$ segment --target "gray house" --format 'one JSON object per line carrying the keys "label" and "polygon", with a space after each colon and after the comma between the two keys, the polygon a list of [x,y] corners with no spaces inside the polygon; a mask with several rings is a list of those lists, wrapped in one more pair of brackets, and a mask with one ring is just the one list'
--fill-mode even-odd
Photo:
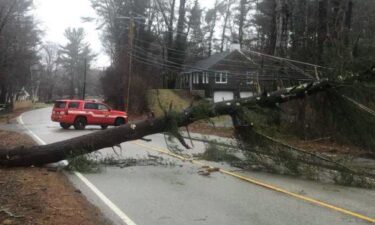
{"label": "gray house", "polygon": [[282,63],[275,61],[265,59],[261,57],[251,57],[243,53],[238,46],[234,46],[230,51],[215,54],[203,60],[197,62],[191,65],[187,65],[183,71],[179,74],[177,82],[177,88],[191,90],[202,90],[207,98],[211,98],[216,102],[238,98],[243,98],[252,96],[265,90],[270,91],[287,86],[314,79],[302,70],[293,68],[286,66]]}

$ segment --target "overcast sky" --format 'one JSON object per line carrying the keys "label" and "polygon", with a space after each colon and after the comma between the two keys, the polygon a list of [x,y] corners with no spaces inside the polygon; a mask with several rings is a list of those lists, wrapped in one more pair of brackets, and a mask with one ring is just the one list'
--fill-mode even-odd
{"label": "overcast sky", "polygon": [[[64,37],[64,30],[69,27],[82,27],[85,29],[87,36],[86,40],[91,46],[95,53],[99,54],[96,62],[94,63],[96,67],[108,66],[109,62],[109,58],[104,53],[100,40],[100,32],[96,30],[96,25],[93,23],[83,23],[80,17],[96,17],[96,13],[91,7],[89,0],[34,0],[35,6],[35,14],[41,25],[40,25],[45,33],[43,40],[45,42],[54,42],[60,44],[66,43],[66,39]],[[204,7],[208,7],[212,5],[215,0],[200,0],[201,6]]]}

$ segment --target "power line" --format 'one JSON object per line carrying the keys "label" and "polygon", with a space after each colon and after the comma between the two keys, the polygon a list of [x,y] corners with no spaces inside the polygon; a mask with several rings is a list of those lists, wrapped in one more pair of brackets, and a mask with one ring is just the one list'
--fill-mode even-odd
{"label": "power line", "polygon": [[342,97],[356,106],[363,111],[364,111],[372,115],[373,116],[375,116],[375,111],[364,105],[356,101],[355,100],[344,95],[342,95]]}
{"label": "power line", "polygon": [[[284,58],[274,56],[261,53],[254,51],[248,50],[248,52],[252,54],[256,54],[258,56],[263,56],[268,58],[274,61],[282,63],[285,62],[292,62],[303,65],[311,67],[323,69],[327,69],[328,68],[317,65],[303,62],[295,60]],[[186,51],[176,50],[176,49],[160,45],[153,43],[147,42],[143,40],[136,39],[137,41],[145,43],[162,48],[169,50],[173,52],[173,54],[177,54],[185,56],[187,55],[187,52]],[[234,60],[223,59],[221,61],[236,62],[240,62],[242,61]],[[317,72],[314,70],[304,70],[305,72],[309,71],[310,72]],[[296,68],[296,66],[292,64],[291,67],[294,66],[292,67]],[[267,65],[263,67],[273,67],[268,65]],[[174,58],[170,56],[169,56],[168,58]],[[276,67],[275,65],[275,68],[279,68],[281,67]],[[156,49],[154,50],[158,50],[160,49]],[[299,70],[303,70],[301,69],[299,68]]]}
{"label": "power line", "polygon": [[[169,64],[164,64],[166,65],[170,64],[174,64],[177,69],[186,68],[194,69],[199,71],[212,72],[218,72],[216,71],[210,70],[203,68],[196,67],[174,62],[164,59],[165,60],[161,59],[164,61],[168,63]],[[289,75],[289,79],[294,78],[300,80],[312,80],[310,79],[301,79],[303,78],[299,76],[293,77],[290,77]],[[233,73],[230,74],[233,75],[237,75],[244,76],[244,75],[248,76],[250,74]],[[145,52],[144,50],[143,54],[150,54],[154,56],[159,57],[149,52]],[[261,75],[257,75],[260,77],[261,77]],[[304,76],[302,77],[304,78],[306,77]],[[138,53],[140,53],[139,50]]]}
{"label": "power line", "polygon": [[[295,79],[298,80],[312,80],[310,79],[306,79],[306,77],[296,76],[286,75],[288,76],[272,75],[261,75],[257,74],[257,77],[264,79],[265,78],[272,78],[269,80],[278,80],[275,78],[281,78],[291,80]],[[160,65],[177,69],[181,69],[181,64],[169,61],[170,64],[168,64],[148,60],[148,62],[155,63],[159,64]],[[193,68],[200,72],[210,72],[212,73],[219,72],[221,71],[210,70],[202,68],[192,67]],[[237,76],[242,76],[240,77],[249,76],[255,76],[251,74],[232,73],[228,73],[232,76],[230,77]],[[143,57],[142,60],[145,60]],[[175,64],[173,65],[169,65],[171,64]],[[195,71],[190,71],[193,72]]]}
{"label": "power line", "polygon": [[143,40],[137,39],[135,39],[136,41],[145,43],[151,45],[162,48],[170,50],[177,53],[178,52],[180,54],[186,54],[186,52],[184,51],[178,50],[170,47],[164,46],[160,44],[157,44],[152,42],[148,42]]}
{"label": "power line", "polygon": [[[266,65],[262,67],[267,70],[278,71],[278,73],[280,69],[285,69],[285,67],[279,66],[272,66]],[[242,64],[246,63],[244,61],[236,60],[225,59],[221,59],[220,61],[238,63]],[[258,66],[254,67],[242,65],[234,65],[237,67],[251,69],[257,69],[260,67]],[[154,56],[158,56],[154,54],[150,52],[149,52],[142,48],[138,46],[133,46],[143,52],[145,52],[145,54],[153,54]],[[168,56],[168,59],[172,59],[181,60],[181,58],[179,58]],[[229,64],[221,63],[217,63],[215,65],[229,66],[227,65]],[[307,71],[314,72],[311,70],[305,70]],[[253,64],[257,64],[256,63],[252,61]],[[164,57],[163,60],[165,60]],[[186,65],[185,63],[184,65]]]}
{"label": "power line", "polygon": [[[232,74],[229,79],[227,76],[227,79],[243,82],[246,82],[245,85],[248,85],[255,90],[256,89],[256,85],[259,84],[259,81],[255,82],[254,81],[255,77],[249,77],[251,76],[243,77],[238,77],[232,76]],[[263,76],[260,81],[262,82],[267,82],[284,81],[294,81],[288,77],[279,77],[276,80],[274,76]],[[143,64],[148,65],[155,67],[155,62],[152,62],[144,61],[144,59],[136,58],[135,56],[134,60],[138,61],[138,62]],[[216,74],[213,74],[210,73],[206,74],[207,77],[216,79]],[[163,68],[163,70],[166,70],[175,72],[176,71],[168,68]],[[198,76],[199,81],[197,82],[201,83],[203,79],[204,79],[202,75],[199,76],[202,76],[201,80]],[[302,81],[311,81],[307,79],[305,80],[299,80]],[[186,84],[186,81],[180,80],[182,82]],[[163,64],[157,63],[159,65],[164,66]],[[194,79],[192,78],[186,78],[189,79]],[[172,67],[174,66],[169,66]],[[252,83],[247,83],[250,82]],[[241,86],[244,87],[246,86]]]}
{"label": "power line", "polygon": [[[271,59],[283,62],[283,61],[290,62],[302,65],[309,66],[315,68],[328,68],[318,65],[314,64],[286,58],[280,57],[275,56],[259,52],[251,50],[248,50],[244,52],[247,52],[260,56],[266,57]],[[176,49],[165,46],[156,45],[153,43],[148,42],[138,39],[134,39],[139,42],[143,42],[148,44],[164,48],[174,52],[174,54],[177,54],[186,55],[186,53],[187,52]],[[174,33],[188,36],[188,33],[183,33],[176,31],[172,30],[166,30],[165,33],[169,33],[173,32]],[[144,15],[140,15],[145,19],[147,19]],[[143,21],[135,21],[132,23],[136,22],[139,23]],[[159,7],[161,7],[160,4]]]}
{"label": "power line", "polygon": [[258,55],[266,57],[280,61],[287,61],[303,65],[314,67],[321,68],[325,68],[325,67],[318,65],[304,62],[296,60],[284,58],[271,55],[250,50],[248,50],[244,52],[247,52]]}
{"label": "power line", "polygon": [[[169,62],[172,64],[167,64],[160,62],[143,58],[141,58],[137,55],[133,55],[133,56],[137,61],[141,61],[151,65],[151,66],[155,66],[154,64],[166,67],[177,69],[181,69],[181,64],[173,62]],[[292,79],[299,80],[303,81],[301,80],[307,81],[312,79],[308,79],[300,77],[283,76],[267,75],[256,75],[263,80],[276,80],[280,79],[287,80],[294,80]],[[222,72],[224,71],[207,70],[209,69],[193,67],[188,66],[188,67],[193,68],[200,72],[209,72],[209,76],[215,76],[215,73]],[[232,77],[239,77],[242,79],[248,79],[248,77],[250,77],[254,78],[254,75],[250,74],[233,73],[229,73],[232,79]],[[177,71],[175,70],[171,70],[175,72]]]}
{"label": "power line", "polygon": [[[318,65],[314,64],[291,59],[280,57],[275,56],[259,52],[251,50],[247,50],[243,52],[248,52],[248,53],[257,55],[258,56],[262,56],[279,61],[287,61],[303,65],[312,67],[323,68],[327,69],[328,68]],[[168,49],[175,52],[179,52],[182,54],[187,54],[185,53],[187,52],[176,49],[160,45],[158,45],[154,43],[150,43],[143,40],[137,39],[136,39],[137,41],[147,43],[151,45]]]}

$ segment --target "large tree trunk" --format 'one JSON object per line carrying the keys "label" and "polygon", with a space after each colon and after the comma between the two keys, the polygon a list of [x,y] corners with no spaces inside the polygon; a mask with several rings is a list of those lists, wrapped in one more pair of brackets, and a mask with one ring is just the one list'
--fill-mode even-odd
{"label": "large tree trunk", "polygon": [[208,45],[208,56],[210,56],[212,55],[213,43],[212,44],[213,40],[215,31],[217,17],[217,13],[219,2],[220,1],[216,0],[215,3],[213,10],[213,17],[210,19],[213,19],[209,22],[211,22],[209,26],[210,26],[209,28]]}
{"label": "large tree trunk", "polygon": [[[179,12],[179,16],[177,26],[177,31],[175,45],[175,49],[180,52],[185,52],[186,48],[186,44],[187,34],[184,33],[185,29],[186,18],[185,20],[186,12],[185,6],[186,4],[186,0],[180,0]],[[178,53],[175,52],[173,59],[174,62],[178,64],[174,65],[178,67],[181,68],[183,63],[184,63],[185,58],[185,54]]]}
{"label": "large tree trunk", "polygon": [[243,43],[244,32],[243,31],[246,19],[246,15],[248,11],[247,10],[247,6],[248,2],[245,0],[240,0],[240,5],[239,10],[240,8],[239,21],[239,34],[238,32],[239,38],[238,36],[240,46],[242,49]]}
{"label": "large tree trunk", "polygon": [[317,43],[318,47],[317,58],[318,63],[322,63],[323,58],[322,58],[324,50],[324,45],[327,37],[328,27],[328,19],[327,21],[328,14],[327,16],[328,10],[328,0],[319,0],[319,5],[318,14],[319,19],[318,20],[318,34]]}
{"label": "large tree trunk", "polygon": [[288,5],[286,1],[287,0],[276,0],[275,11],[276,17],[275,15],[276,31],[276,44],[274,52],[274,55],[284,57],[286,57],[287,53],[288,41],[288,30],[289,32],[288,26],[289,14],[288,9]]}
{"label": "large tree trunk", "polygon": [[270,26],[270,30],[268,36],[269,34],[269,42],[266,51],[268,54],[273,55],[275,50],[276,44],[276,0],[272,0],[272,6],[271,8],[273,9],[272,14]]}
{"label": "large tree trunk", "polygon": [[226,37],[226,32],[228,25],[228,20],[230,16],[231,12],[230,11],[232,3],[233,2],[228,1],[227,4],[227,8],[225,12],[223,28],[222,32],[221,37],[220,52],[223,52],[224,50],[224,45]]}
{"label": "large tree trunk", "polygon": [[346,12],[345,17],[345,27],[344,42],[347,47],[350,43],[350,35],[352,20],[353,8],[353,4],[352,0],[350,0],[348,3]]}
{"label": "large tree trunk", "polygon": [[177,114],[173,113],[167,114],[163,117],[154,119],[150,119],[103,131],[97,132],[68,140],[42,146],[27,147],[20,147],[13,149],[0,149],[0,166],[5,166],[9,167],[22,166],[41,165],[55,162],[72,157],[96,151],[107,147],[111,147],[127,141],[136,140],[148,135],[164,132],[173,131],[174,129],[170,124],[175,124],[179,127],[188,125],[196,121],[209,117],[216,117],[222,115],[235,115],[237,110],[241,107],[253,108],[257,106],[264,107],[275,107],[277,104],[300,98],[323,91],[331,87],[331,84],[326,80],[323,80],[298,86],[293,88],[283,89],[269,94],[206,105],[199,105],[191,107],[182,112]]}

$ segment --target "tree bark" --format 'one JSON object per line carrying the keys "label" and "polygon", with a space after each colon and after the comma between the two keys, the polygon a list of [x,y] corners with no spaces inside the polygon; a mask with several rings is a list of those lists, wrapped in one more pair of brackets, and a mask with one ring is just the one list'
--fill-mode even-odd
{"label": "tree bark", "polygon": [[246,0],[242,0],[240,1],[240,5],[239,24],[239,28],[238,39],[241,49],[243,45],[243,41],[244,33],[243,31],[246,19],[247,11],[248,13],[247,6],[248,2]]}
{"label": "tree bark", "polygon": [[318,47],[317,58],[319,63],[322,63],[323,58],[322,58],[324,50],[324,45],[327,37],[328,27],[328,19],[327,21],[328,14],[327,16],[328,10],[328,0],[319,0],[318,13],[318,34],[317,43]]}
{"label": "tree bark", "polygon": [[213,42],[212,44],[215,31],[217,16],[217,9],[219,4],[218,0],[216,0],[215,3],[213,10],[213,17],[211,19],[209,26],[208,46],[208,56],[211,56],[212,54]]}
{"label": "tree bark", "polygon": [[224,45],[226,36],[226,32],[228,24],[228,20],[230,16],[231,12],[230,11],[231,8],[232,2],[228,1],[226,7],[227,5],[227,8],[225,12],[223,28],[222,32],[221,37],[220,52],[223,52],[224,50]]}
{"label": "tree bark", "polygon": [[271,0],[272,4],[272,12],[270,28],[269,38],[269,42],[267,48],[267,53],[271,55],[273,55],[275,50],[276,44],[276,0]]}
{"label": "tree bark", "polygon": [[353,7],[353,2],[350,0],[348,3],[346,12],[345,17],[345,27],[344,42],[347,47],[350,43],[350,34],[352,21]]}
{"label": "tree bark", "polygon": [[176,0],[172,0],[170,11],[170,15],[168,25],[167,23],[168,29],[168,33],[167,44],[168,50],[167,48],[168,57],[169,62],[173,56],[171,49],[173,48],[173,30],[174,28],[173,23],[175,15],[175,6]]}
{"label": "tree bark", "polygon": [[[186,4],[186,0],[180,0],[179,12],[179,16],[177,26],[177,31],[175,45],[175,49],[180,52],[185,52],[186,48],[187,33],[184,33],[186,20],[185,18],[186,12],[185,6]],[[185,59],[185,54],[177,53],[176,52],[172,55],[174,56],[172,61],[176,63],[177,67],[181,68],[183,63]]]}
{"label": "tree bark", "polygon": [[332,86],[329,81],[323,79],[316,82],[308,83],[290,88],[284,89],[274,92],[257,96],[212,104],[193,106],[179,113],[167,113],[164,117],[153,119],[149,119],[134,123],[130,123],[126,125],[112,129],[93,133],[68,140],[41,146],[25,147],[20,147],[12,149],[0,149],[0,166],[11,167],[23,166],[42,165],[55,162],[72,157],[89,153],[108,147],[114,146],[124,142],[140,139],[145,136],[158,133],[172,131],[174,128],[169,124],[175,124],[179,127],[186,126],[196,121],[210,117],[216,117],[222,115],[235,115],[237,110],[242,107],[252,108],[256,106],[265,107],[275,107],[277,104],[286,102],[294,99],[303,98],[307,95],[311,95],[331,88]]}
{"label": "tree bark", "polygon": [[289,18],[288,5],[286,1],[287,0],[276,0],[275,11],[276,17],[275,15],[276,33],[276,44],[274,52],[274,55],[277,56],[286,57],[287,53],[288,41],[288,30],[289,32],[288,25]]}

